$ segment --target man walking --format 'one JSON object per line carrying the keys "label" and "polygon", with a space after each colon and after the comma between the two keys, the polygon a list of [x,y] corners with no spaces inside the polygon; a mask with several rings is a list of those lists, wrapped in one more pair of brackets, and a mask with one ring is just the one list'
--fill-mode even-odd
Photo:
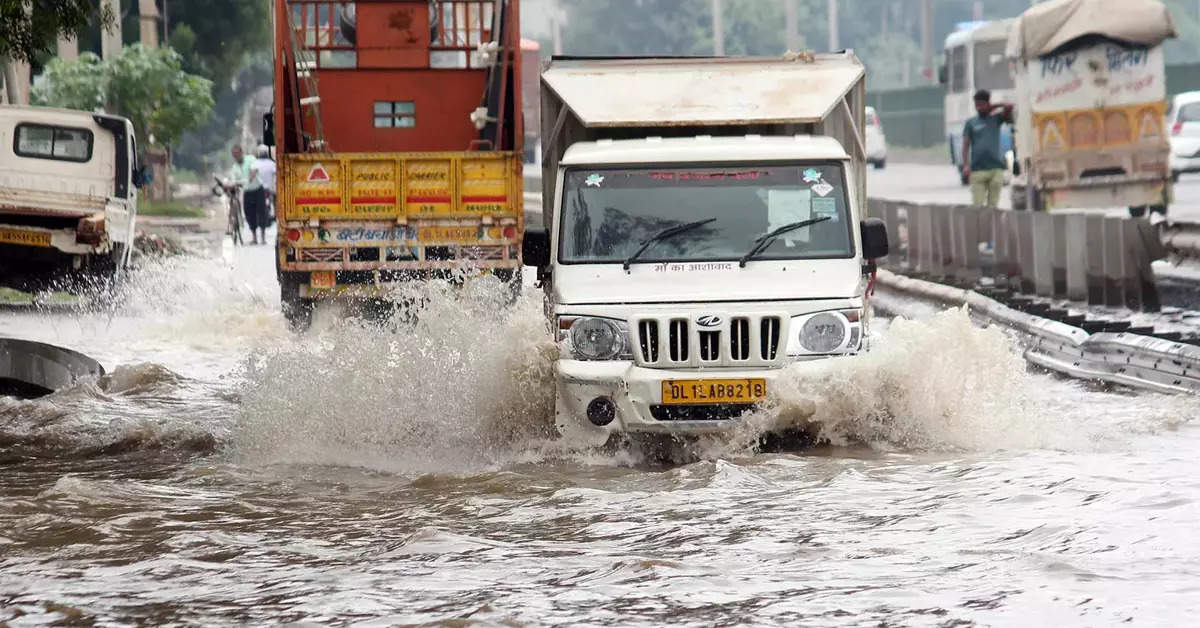
{"label": "man walking", "polygon": [[1012,121],[1013,105],[1005,103],[991,104],[989,91],[981,89],[974,94],[974,102],[978,115],[966,121],[963,131],[962,149],[963,161],[963,176],[970,184],[973,205],[995,207],[999,204],[1007,161],[1001,151],[1000,128],[1003,123]]}
{"label": "man walking", "polygon": [[253,157],[244,153],[241,145],[235,145],[232,149],[232,156],[234,160],[233,176],[235,183],[241,186],[243,190],[243,211],[252,235],[252,244],[259,244],[259,233],[263,234],[262,242],[265,243],[265,194],[262,183],[258,175],[257,160]]}

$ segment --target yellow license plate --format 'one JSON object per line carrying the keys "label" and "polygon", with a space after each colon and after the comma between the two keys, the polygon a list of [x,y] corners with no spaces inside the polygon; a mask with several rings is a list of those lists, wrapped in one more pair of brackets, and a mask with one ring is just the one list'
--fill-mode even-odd
{"label": "yellow license plate", "polygon": [[51,234],[47,232],[18,230],[12,229],[0,229],[0,243],[4,243],[33,246],[47,247],[51,247]]}
{"label": "yellow license plate", "polygon": [[434,226],[432,227],[422,227],[418,229],[418,239],[421,243],[440,242],[457,243],[478,241],[479,237],[479,228],[474,226],[466,227],[448,227]]}
{"label": "yellow license plate", "polygon": [[313,271],[310,276],[310,288],[317,289],[329,289],[334,287],[336,282],[334,271]]}
{"label": "yellow license plate", "polygon": [[762,379],[708,379],[706,380],[667,380],[662,382],[662,404],[669,405],[730,403],[753,403],[761,401],[766,398],[766,381]]}

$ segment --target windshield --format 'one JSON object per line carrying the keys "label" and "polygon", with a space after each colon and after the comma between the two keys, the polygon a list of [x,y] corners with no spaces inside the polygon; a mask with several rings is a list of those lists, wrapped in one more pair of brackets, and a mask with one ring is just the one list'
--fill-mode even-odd
{"label": "windshield", "polygon": [[637,258],[637,262],[736,261],[753,248],[757,237],[771,230],[800,221],[827,216],[831,219],[782,235],[755,256],[756,260],[844,258],[853,256],[843,169],[838,161],[784,165],[745,165],[718,167],[575,168],[566,171],[559,260],[563,263],[620,263],[640,248],[644,241],[666,229],[711,217],[716,220],[653,243]]}
{"label": "windshield", "polygon": [[1005,55],[1006,40],[988,41],[977,43],[974,50],[974,81],[976,89],[999,90],[1012,89],[1014,84]]}

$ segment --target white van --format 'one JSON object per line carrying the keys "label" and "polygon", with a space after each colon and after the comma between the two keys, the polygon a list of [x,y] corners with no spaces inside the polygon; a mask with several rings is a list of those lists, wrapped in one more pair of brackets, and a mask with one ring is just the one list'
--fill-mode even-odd
{"label": "white van", "polygon": [[19,106],[0,106],[0,281],[42,272],[49,274],[70,270],[88,270],[108,272],[124,266],[129,257],[137,212],[137,188],[145,172],[137,167],[135,134],[131,122],[121,117],[61,109]]}
{"label": "white van", "polygon": [[793,59],[687,59],[555,60],[543,75],[543,140],[550,148],[543,163],[545,230],[527,227],[523,248],[525,263],[536,266],[547,295],[547,311],[563,352],[556,364],[556,425],[572,442],[600,444],[617,433],[697,434],[721,432],[739,424],[744,414],[769,397],[783,368],[795,362],[852,355],[864,349],[868,322],[868,286],[875,259],[887,254],[887,234],[881,222],[865,219],[864,73],[852,52]]}

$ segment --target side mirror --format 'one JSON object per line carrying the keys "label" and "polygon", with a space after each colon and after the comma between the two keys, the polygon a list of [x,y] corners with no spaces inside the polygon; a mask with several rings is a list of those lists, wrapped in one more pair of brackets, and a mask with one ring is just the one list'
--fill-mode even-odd
{"label": "side mirror", "polygon": [[938,78],[939,84],[946,85],[948,77],[947,70],[947,66],[943,64],[939,66],[938,71]]}
{"label": "side mirror", "polygon": [[889,248],[886,225],[883,221],[877,218],[868,218],[860,222],[863,257],[868,260],[874,260],[888,256]]}
{"label": "side mirror", "polygon": [[269,146],[275,146],[274,129],[274,112],[269,112],[262,115],[262,144]]}
{"label": "side mirror", "polygon": [[548,233],[544,228],[536,227],[526,227],[522,243],[522,258],[525,265],[540,267],[548,266],[550,262],[550,242]]}

